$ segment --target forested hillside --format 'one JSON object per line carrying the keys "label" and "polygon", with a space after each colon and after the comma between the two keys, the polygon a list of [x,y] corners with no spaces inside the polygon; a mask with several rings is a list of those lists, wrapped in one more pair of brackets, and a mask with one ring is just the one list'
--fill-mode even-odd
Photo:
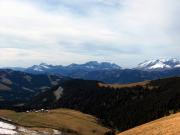
{"label": "forested hillside", "polygon": [[74,80],[70,80],[66,81],[55,87],[45,92],[41,93],[34,98],[29,105],[20,109],[35,108],[55,108],[62,107],[75,109],[87,113],[94,115],[101,119],[105,125],[111,127],[116,128],[122,131],[150,121],[164,116],[177,111],[180,109],[180,78],[176,77],[174,78],[170,78],[152,81],[142,83],[135,85],[109,85],[100,83],[96,81]]}

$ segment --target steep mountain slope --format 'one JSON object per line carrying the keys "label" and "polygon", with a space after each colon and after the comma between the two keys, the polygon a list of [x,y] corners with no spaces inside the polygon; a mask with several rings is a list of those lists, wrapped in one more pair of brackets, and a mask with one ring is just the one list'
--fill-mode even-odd
{"label": "steep mountain slope", "polygon": [[117,135],[179,135],[180,133],[180,113],[176,113],[178,114],[173,114],[173,115],[156,120],[145,124],[134,128],[126,131],[119,134]]}
{"label": "steep mountain slope", "polygon": [[143,83],[130,84],[124,85],[111,85],[100,83],[96,81],[76,80],[70,80],[66,81],[55,87],[51,89],[41,93],[34,98],[29,105],[19,109],[36,108],[43,108],[41,107],[50,108],[55,108],[62,107],[75,109],[87,113],[97,116],[99,118],[108,126],[119,129],[121,131],[128,129],[133,127],[150,121],[161,117],[167,114],[171,111],[177,111],[180,107],[180,78],[176,77],[177,78],[170,78],[152,81],[147,81]]}
{"label": "steep mountain slope", "polygon": [[146,70],[163,70],[175,68],[179,68],[180,66],[180,60],[174,58],[172,59],[161,59],[147,60],[139,64],[138,65],[137,69]]}
{"label": "steep mountain slope", "polygon": [[0,107],[6,106],[6,107],[11,105],[12,104],[16,104],[21,102],[22,101],[26,101],[30,99],[40,91],[53,86],[53,85],[57,85],[57,83],[61,80],[63,80],[63,77],[59,77],[50,75],[34,75],[17,71],[9,70],[0,70]]}

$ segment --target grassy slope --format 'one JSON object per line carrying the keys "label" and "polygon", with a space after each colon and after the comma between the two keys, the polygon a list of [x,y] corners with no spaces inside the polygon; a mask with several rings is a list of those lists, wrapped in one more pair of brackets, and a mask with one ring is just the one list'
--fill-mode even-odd
{"label": "grassy slope", "polygon": [[80,112],[66,109],[55,109],[57,110],[52,110],[47,113],[37,113],[33,112],[29,113],[21,112],[23,113],[18,113],[13,111],[5,110],[0,110],[0,117],[4,117],[9,119],[18,124],[22,126],[29,127],[34,128],[32,127],[41,128],[51,128],[70,132],[73,131],[77,132],[78,134],[85,135],[103,135],[108,129],[104,127],[99,124],[98,123],[96,118],[90,115],[84,114]]}
{"label": "grassy slope", "polygon": [[150,83],[150,81],[145,81],[141,82],[134,83],[124,84],[112,84],[98,83],[99,87],[102,87],[109,88],[107,87],[116,89],[125,88],[129,88],[138,86],[142,86],[143,87]]}
{"label": "grassy slope", "polygon": [[180,113],[176,113],[178,114],[174,114],[157,120],[142,125],[126,131],[119,134],[120,135],[180,135]]}

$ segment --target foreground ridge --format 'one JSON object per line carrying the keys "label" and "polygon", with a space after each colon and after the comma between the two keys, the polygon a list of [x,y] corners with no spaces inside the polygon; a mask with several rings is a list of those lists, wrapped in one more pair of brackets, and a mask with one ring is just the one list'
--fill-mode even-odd
{"label": "foreground ridge", "polygon": [[176,113],[178,114],[175,114],[165,117],[162,118],[148,123],[142,125],[126,131],[119,134],[117,135],[179,135],[180,133],[180,113]]}

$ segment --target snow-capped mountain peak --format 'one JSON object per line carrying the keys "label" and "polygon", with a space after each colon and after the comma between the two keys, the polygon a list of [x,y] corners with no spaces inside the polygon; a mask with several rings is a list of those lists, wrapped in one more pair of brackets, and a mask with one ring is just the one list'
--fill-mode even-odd
{"label": "snow-capped mountain peak", "polygon": [[137,69],[148,70],[153,70],[168,69],[180,67],[180,60],[173,58],[171,59],[161,59],[147,60],[139,64],[138,65]]}
{"label": "snow-capped mountain peak", "polygon": [[40,63],[42,64],[32,66],[31,68],[30,66],[30,69],[35,71],[42,72],[46,69],[48,69],[52,66],[45,63]]}
{"label": "snow-capped mountain peak", "polygon": [[89,61],[89,62],[82,64],[73,64],[75,63],[66,66],[58,65],[51,65],[44,63],[38,64],[40,65],[35,65],[26,69],[25,71],[29,73],[52,73],[50,72],[57,73],[61,73],[61,74],[65,72],[78,71],[78,72],[82,70],[85,71],[93,71],[102,70],[106,70],[121,69],[121,67],[113,63],[105,62]]}
{"label": "snow-capped mountain peak", "polygon": [[67,68],[75,69],[79,69],[94,70],[107,70],[116,69],[120,69],[121,67],[115,64],[107,62],[101,62],[93,61],[89,61],[89,62],[82,64],[72,64],[66,67]]}
{"label": "snow-capped mountain peak", "polygon": [[51,65],[49,65],[45,63],[42,63],[38,66],[45,68],[50,68]]}

